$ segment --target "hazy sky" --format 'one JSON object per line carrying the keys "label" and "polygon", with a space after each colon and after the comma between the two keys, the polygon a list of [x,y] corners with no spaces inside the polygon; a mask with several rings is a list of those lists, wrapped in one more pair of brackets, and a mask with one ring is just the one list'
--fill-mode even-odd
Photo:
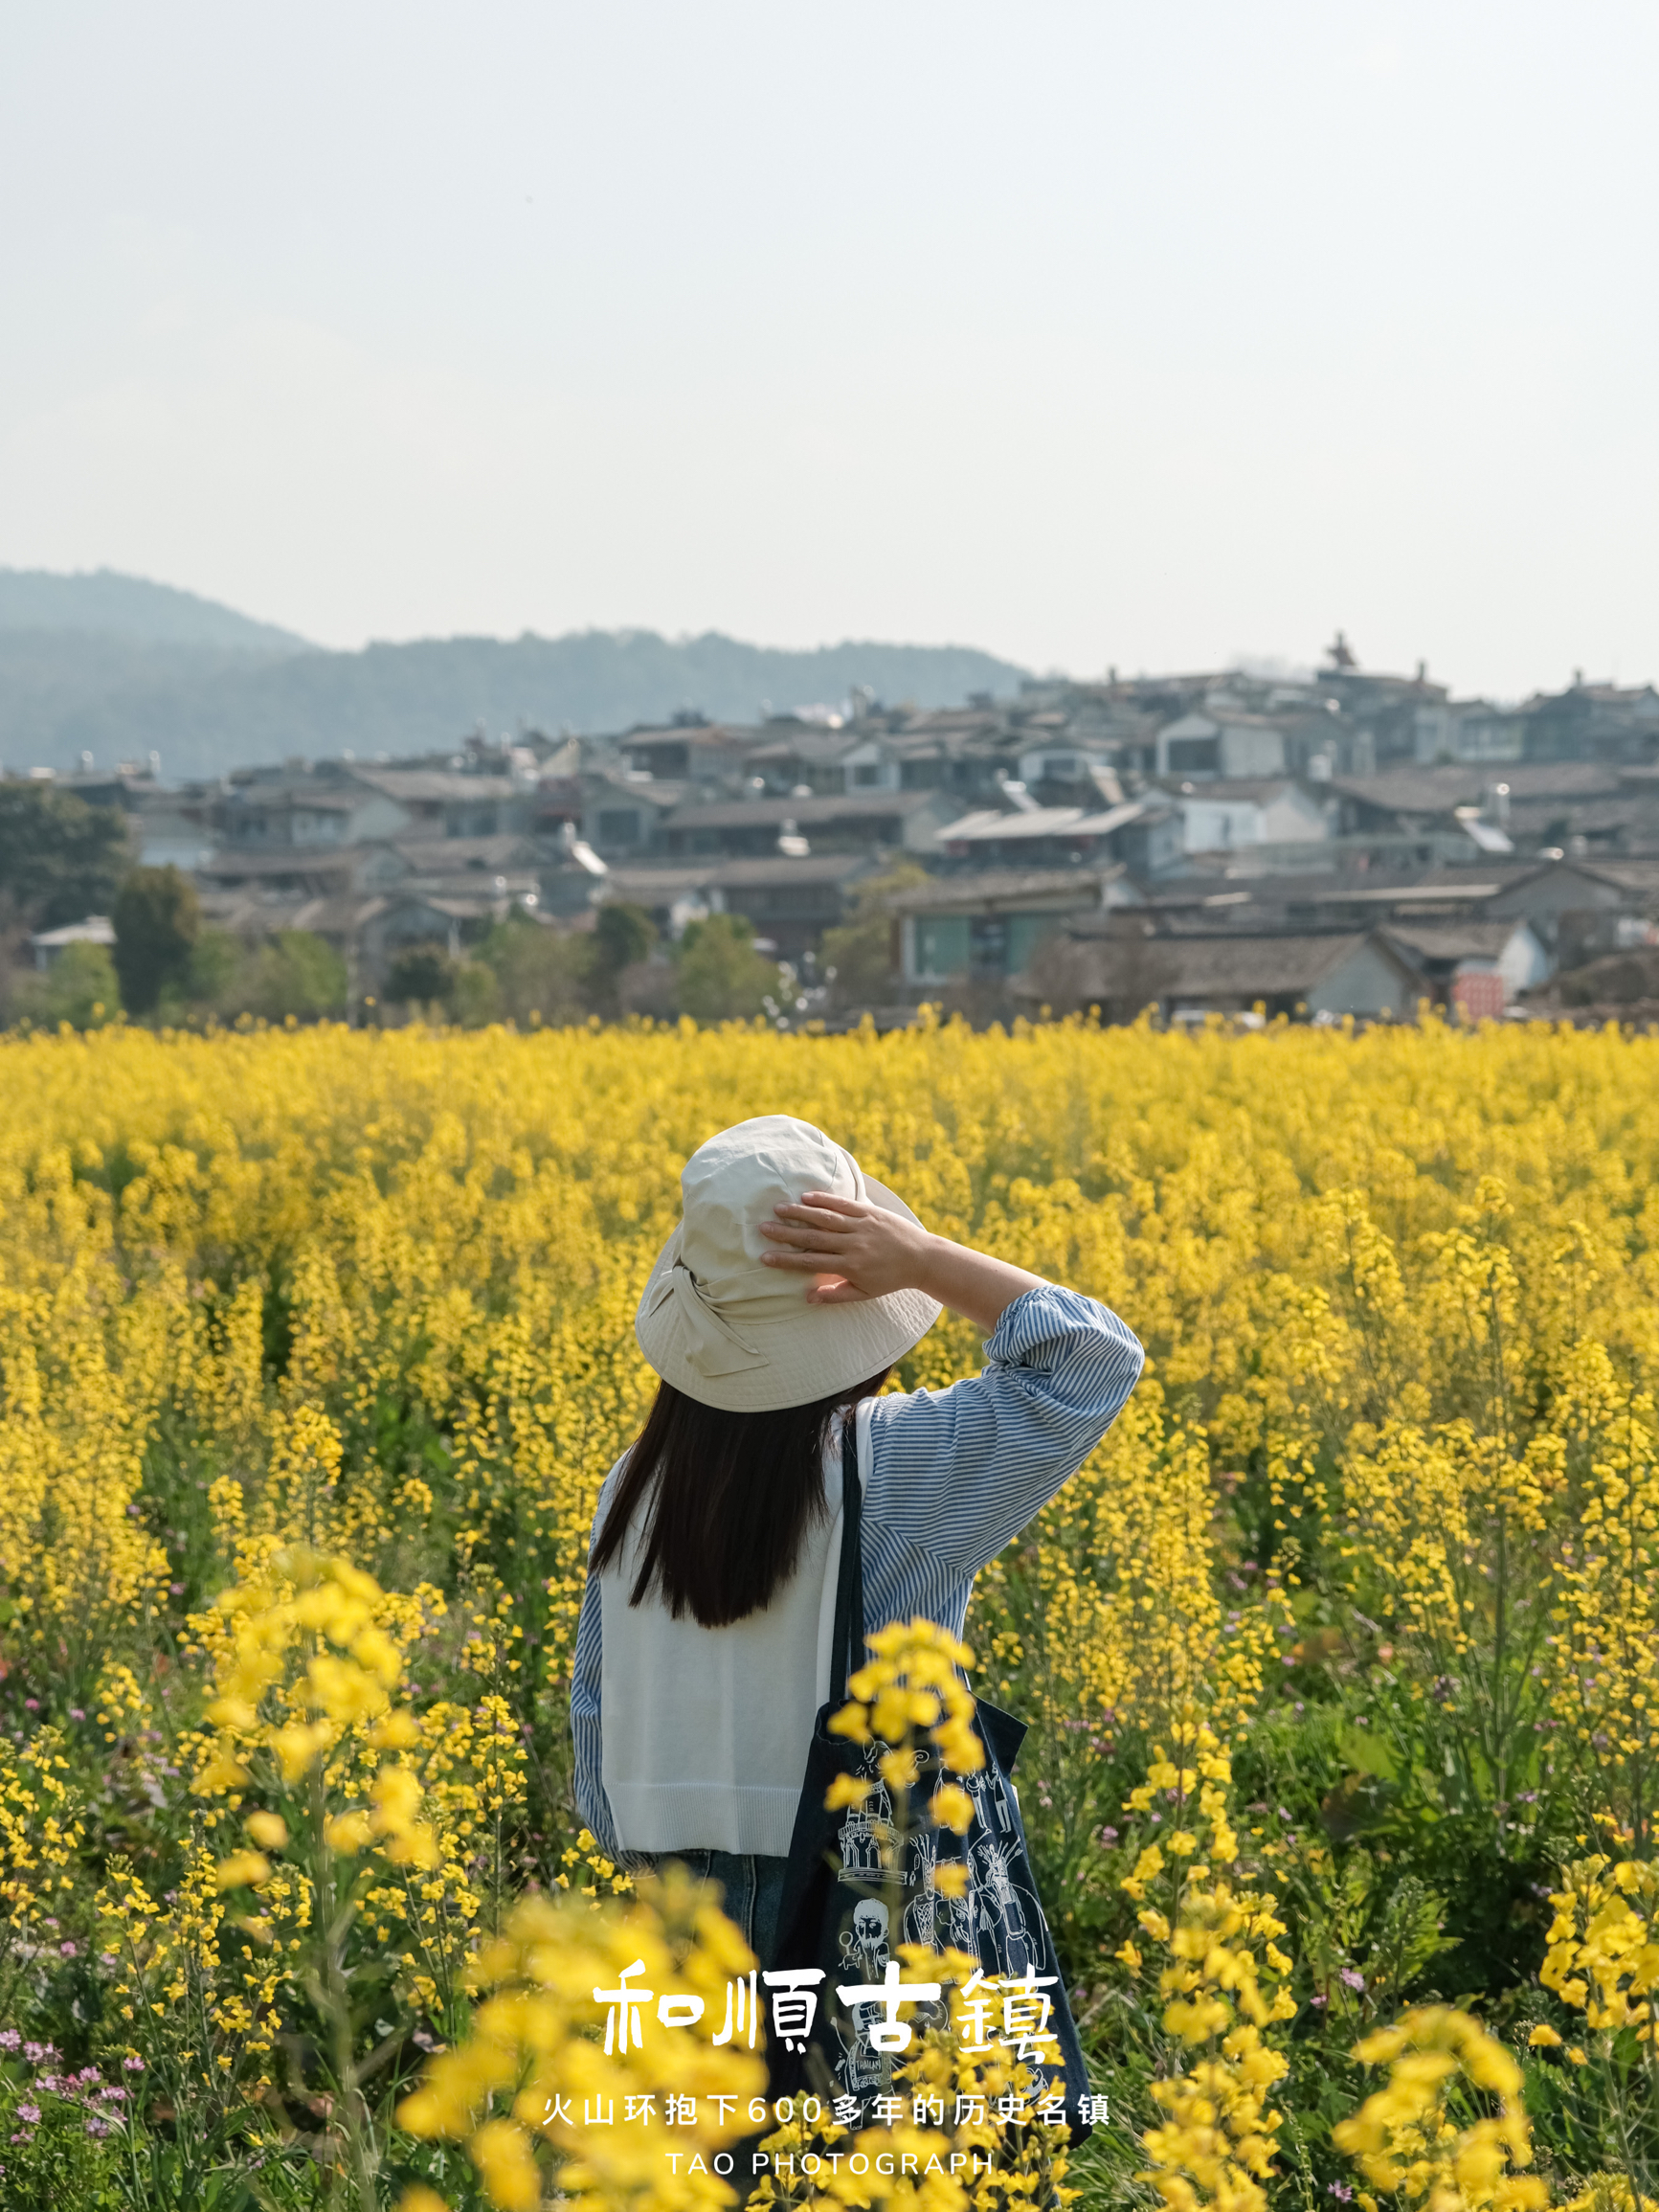
{"label": "hazy sky", "polygon": [[978,643],[1039,666],[1159,668],[1249,654],[1309,661],[1340,622],[1368,666],[1410,666],[1507,696],[1587,673],[1659,677],[1658,12],[1649,1],[1044,0],[0,0],[0,564],[119,567],[197,589],[325,641],[636,624],[802,645],[852,636]]}

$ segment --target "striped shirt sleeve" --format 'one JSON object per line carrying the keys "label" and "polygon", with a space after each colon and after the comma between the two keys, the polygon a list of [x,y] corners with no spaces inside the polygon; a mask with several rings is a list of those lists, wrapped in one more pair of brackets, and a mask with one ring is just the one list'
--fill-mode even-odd
{"label": "striped shirt sleeve", "polygon": [[878,1399],[871,1408],[866,1534],[867,1610],[873,1622],[879,1586],[892,1585],[884,1617],[902,1617],[912,1582],[919,1599],[968,1582],[1014,1538],[1082,1465],[1125,1404],[1142,1370],[1144,1350],[1131,1330],[1109,1309],[1076,1292],[1046,1285],[1025,1293],[1005,1310],[985,1347],[988,1365],[980,1374],[946,1388]]}

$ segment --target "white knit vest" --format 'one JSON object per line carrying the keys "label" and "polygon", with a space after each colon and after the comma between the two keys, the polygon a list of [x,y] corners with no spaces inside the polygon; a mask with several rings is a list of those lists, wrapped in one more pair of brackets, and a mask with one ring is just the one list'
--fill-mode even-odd
{"label": "white knit vest", "polygon": [[[627,1602],[638,1569],[643,1513],[637,1511],[620,1552],[600,1576],[602,1777],[620,1846],[625,1852],[711,1849],[784,1857],[789,1851],[814,1720],[829,1693],[830,1653],[842,1523],[840,1429],[826,1448],[824,1478],[832,1517],[809,1529],[796,1571],[764,1611],[727,1627],[707,1630],[687,1614],[676,1621],[655,1591],[636,1609]],[[868,1483],[870,1400],[861,1402],[857,1426],[862,1483]]]}

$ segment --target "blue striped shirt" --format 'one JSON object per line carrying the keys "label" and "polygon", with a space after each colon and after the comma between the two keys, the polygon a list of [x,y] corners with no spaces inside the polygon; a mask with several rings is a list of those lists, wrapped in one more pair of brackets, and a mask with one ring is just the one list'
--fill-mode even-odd
{"label": "blue striped shirt", "polygon": [[[1124,1405],[1141,1372],[1144,1355],[1138,1340],[1110,1310],[1075,1292],[1047,1285],[1024,1293],[1005,1310],[985,1347],[988,1365],[980,1374],[941,1390],[887,1395],[862,1402],[858,1415],[859,1461],[863,1487],[863,1549],[866,1625],[871,1628],[919,1614],[961,1636],[975,1577],[1082,1465]],[[600,1845],[616,1854],[616,1827],[601,1777],[601,1613],[597,1580],[591,1577],[584,1592],[573,1660],[571,1705],[577,1808]],[[600,1526],[617,1475],[614,1468],[600,1494],[594,1529]]]}

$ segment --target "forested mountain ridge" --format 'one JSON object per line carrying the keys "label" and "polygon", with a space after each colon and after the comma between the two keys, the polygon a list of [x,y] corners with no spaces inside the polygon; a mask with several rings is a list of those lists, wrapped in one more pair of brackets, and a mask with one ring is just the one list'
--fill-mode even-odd
{"label": "forested mountain ridge", "polygon": [[191,592],[106,569],[68,574],[0,567],[0,633],[29,631],[90,633],[149,645],[216,648],[269,653],[309,649],[306,640]]}
{"label": "forested mountain ridge", "polygon": [[[108,574],[71,578],[0,570],[0,762],[14,770],[38,765],[69,770],[86,751],[101,768],[157,751],[168,781],[296,756],[410,754],[459,744],[473,729],[603,732],[666,719],[682,709],[746,722],[808,702],[838,702],[861,683],[884,699],[934,707],[961,703],[973,691],[1010,692],[1026,670],[975,648],[850,642],[801,652],[751,645],[715,632],[675,641],[647,630],[576,632],[556,638],[453,638],[326,652],[191,596]],[[84,624],[66,621],[83,585]],[[146,634],[139,625],[146,605],[158,620]],[[51,619],[21,621],[34,607]]]}

